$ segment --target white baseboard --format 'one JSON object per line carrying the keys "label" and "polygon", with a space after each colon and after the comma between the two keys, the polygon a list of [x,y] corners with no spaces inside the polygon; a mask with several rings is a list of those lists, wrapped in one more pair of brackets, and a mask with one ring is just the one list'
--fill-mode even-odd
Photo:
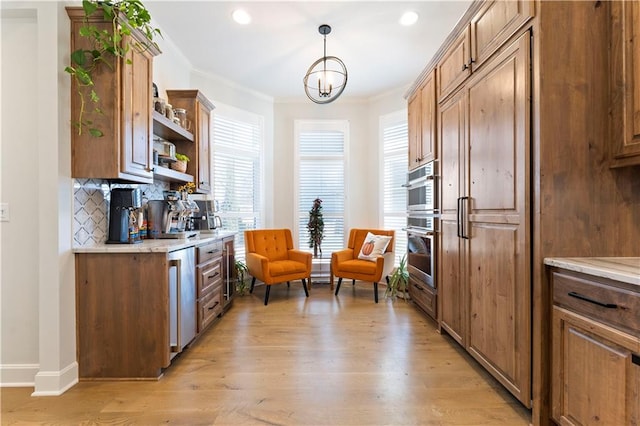
{"label": "white baseboard", "polygon": [[0,367],[0,387],[34,387],[34,378],[39,369],[39,364],[2,364]]}
{"label": "white baseboard", "polygon": [[77,383],[78,383],[78,363],[75,361],[60,371],[39,371],[35,377],[35,390],[32,394],[32,396],[57,396],[62,394]]}

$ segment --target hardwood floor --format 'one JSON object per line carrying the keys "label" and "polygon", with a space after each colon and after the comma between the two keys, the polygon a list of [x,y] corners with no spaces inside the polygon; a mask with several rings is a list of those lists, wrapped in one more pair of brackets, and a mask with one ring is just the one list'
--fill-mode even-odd
{"label": "hardwood floor", "polygon": [[307,300],[300,284],[296,282],[289,289],[284,285],[273,286],[268,307],[263,305],[264,287],[256,287],[253,295],[238,297],[226,315],[177,358],[159,381],[141,382],[81,382],[59,397],[31,397],[32,388],[1,388],[2,425],[25,424],[93,424],[278,425],[528,425],[531,414],[467,355],[448,336],[437,334],[436,325],[409,303],[385,300],[380,286],[380,304],[374,304],[371,284],[345,282],[338,297],[334,296],[327,285],[314,285]]}

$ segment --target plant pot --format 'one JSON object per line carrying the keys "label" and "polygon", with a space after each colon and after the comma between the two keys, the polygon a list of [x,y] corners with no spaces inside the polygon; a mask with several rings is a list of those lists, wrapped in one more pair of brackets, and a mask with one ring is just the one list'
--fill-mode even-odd
{"label": "plant pot", "polygon": [[170,164],[171,169],[175,170],[182,173],[185,173],[187,169],[187,163],[186,161],[176,160],[175,162]]}

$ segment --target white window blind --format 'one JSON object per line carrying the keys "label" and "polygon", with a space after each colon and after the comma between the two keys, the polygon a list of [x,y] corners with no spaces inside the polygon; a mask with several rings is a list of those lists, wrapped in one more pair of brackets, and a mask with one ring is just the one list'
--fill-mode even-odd
{"label": "white window blind", "polygon": [[222,222],[222,229],[237,232],[235,240],[236,258],[244,260],[244,230],[257,228],[261,226],[261,162],[263,131],[262,120],[247,113],[247,117],[243,118],[241,113],[237,112],[226,115],[222,112],[216,112],[213,121],[213,154],[214,196],[219,205]]}
{"label": "white window blind", "polygon": [[382,150],[382,157],[383,180],[382,185],[384,194],[383,201],[383,223],[384,229],[395,229],[395,241],[396,265],[407,251],[407,240],[406,233],[402,230],[406,225],[406,190],[402,185],[406,183],[408,158],[408,126],[406,112],[402,112],[380,117],[380,131]]}
{"label": "white window blind", "polygon": [[297,165],[297,231],[298,247],[302,250],[313,252],[313,248],[309,247],[309,234],[307,228],[309,213],[316,198],[321,198],[324,227],[321,249],[324,258],[329,258],[332,252],[344,248],[345,201],[345,147],[347,130],[348,126],[346,122],[305,121],[296,123],[296,137],[298,158]]}

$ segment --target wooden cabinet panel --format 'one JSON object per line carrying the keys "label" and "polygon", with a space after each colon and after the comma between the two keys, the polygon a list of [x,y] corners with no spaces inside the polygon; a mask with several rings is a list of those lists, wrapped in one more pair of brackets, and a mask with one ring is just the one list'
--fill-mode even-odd
{"label": "wooden cabinet panel", "polygon": [[445,53],[442,59],[438,64],[437,68],[438,80],[438,101],[441,102],[461,84],[471,73],[471,69],[469,63],[471,58],[470,49],[470,34],[469,27],[466,27],[455,40]]}
{"label": "wooden cabinet panel", "polygon": [[463,346],[466,346],[467,324],[466,316],[467,312],[466,304],[468,291],[464,274],[464,263],[467,240],[460,238],[459,207],[459,200],[466,192],[465,180],[466,146],[466,121],[467,99],[465,90],[461,90],[441,106],[439,112],[439,132],[441,175],[441,207],[439,264],[438,297],[438,316],[441,327]]}
{"label": "wooden cabinet panel", "polygon": [[627,166],[640,164],[640,72],[640,43],[636,42],[640,39],[640,4],[635,1],[616,1],[610,3],[611,11],[610,79],[611,107],[611,136],[612,166]]}
{"label": "wooden cabinet panel", "polygon": [[[102,114],[85,113],[85,118],[93,121],[96,127],[105,133],[102,137],[92,137],[86,129],[80,135],[74,126],[72,133],[72,178],[92,178],[111,179],[136,183],[153,183],[151,113],[152,67],[153,57],[161,52],[152,47],[142,52],[131,49],[126,57],[113,61],[94,75],[94,88],[101,98],[100,103]],[[84,24],[84,13],[82,8],[70,7],[66,9],[71,21],[71,51],[81,48],[89,48],[86,38],[79,35],[80,29]],[[71,112],[72,120],[77,119],[80,110],[83,106],[78,98],[76,82],[72,79],[71,96]],[[106,22],[99,12],[88,18],[99,30],[112,31],[111,22]],[[144,43],[145,36],[134,30],[131,37]],[[90,96],[88,87],[85,94],[86,99]],[[125,36],[125,44],[130,39]]]}
{"label": "wooden cabinet panel", "polygon": [[467,84],[469,103],[469,147],[468,174],[469,200],[465,205],[468,227],[464,233],[468,239],[468,273],[470,319],[469,351],[477,359],[525,405],[530,407],[531,361],[531,276],[529,226],[530,222],[529,201],[529,152],[530,36],[526,33],[488,62]]}
{"label": "wooden cabinet panel", "polygon": [[410,276],[409,285],[409,295],[414,302],[430,316],[434,319],[437,319],[437,305],[436,303],[437,297],[435,289],[416,279]]}
{"label": "wooden cabinet panel", "polygon": [[212,185],[210,165],[211,121],[211,112],[215,107],[206,97],[203,93],[198,90],[186,89],[188,90],[166,90],[168,101],[174,108],[184,108],[187,112],[187,119],[191,120],[194,133],[194,143],[176,143],[176,151],[185,154],[192,160],[187,163],[187,174],[193,175],[197,193],[211,194]]}
{"label": "wooden cabinet panel", "polygon": [[419,163],[420,154],[419,150],[421,141],[421,128],[420,124],[421,116],[421,103],[422,99],[420,95],[420,91],[417,91],[408,103],[408,169],[412,170],[418,167]]}
{"label": "wooden cabinet panel", "polygon": [[534,15],[534,2],[529,0],[515,0],[511,1],[486,1],[480,10],[475,15],[471,21],[471,43],[472,71],[474,71],[479,67]]}
{"label": "wooden cabinet panel", "polygon": [[614,425],[636,425],[640,416],[640,362],[637,355],[640,351],[640,339],[603,325],[595,321],[554,305],[553,311],[552,380],[552,413],[553,419],[563,425],[589,425],[593,424]]}
{"label": "wooden cabinet panel", "polygon": [[170,365],[168,265],[166,253],[147,253],[134,255],[130,253],[76,254],[76,305],[77,349],[79,378],[144,378],[155,379],[161,375],[161,370]]}

